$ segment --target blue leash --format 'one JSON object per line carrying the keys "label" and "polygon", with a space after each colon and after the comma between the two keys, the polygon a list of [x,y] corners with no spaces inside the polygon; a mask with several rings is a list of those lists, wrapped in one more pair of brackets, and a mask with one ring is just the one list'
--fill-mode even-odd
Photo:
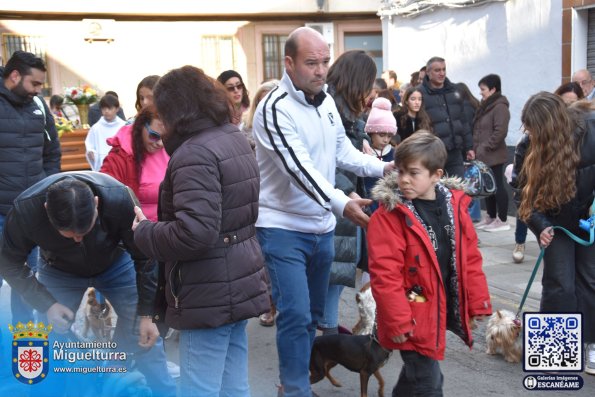
{"label": "blue leash", "polygon": [[[591,207],[591,215],[589,219],[579,221],[579,227],[589,233],[589,240],[584,240],[578,237],[563,227],[559,226],[553,226],[552,229],[559,229],[575,242],[584,246],[591,246],[595,241],[595,200]],[[520,319],[520,315],[530,289],[538,270],[546,249],[546,247],[542,247],[530,278],[524,293],[516,315],[516,320]]]}

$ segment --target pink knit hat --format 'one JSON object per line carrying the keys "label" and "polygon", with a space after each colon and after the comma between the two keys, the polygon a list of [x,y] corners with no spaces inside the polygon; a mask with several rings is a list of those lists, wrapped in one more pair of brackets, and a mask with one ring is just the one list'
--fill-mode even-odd
{"label": "pink knit hat", "polygon": [[393,115],[391,110],[392,104],[387,98],[379,97],[373,101],[372,108],[369,114],[365,128],[365,132],[370,133],[389,133],[394,135],[397,130],[395,117]]}

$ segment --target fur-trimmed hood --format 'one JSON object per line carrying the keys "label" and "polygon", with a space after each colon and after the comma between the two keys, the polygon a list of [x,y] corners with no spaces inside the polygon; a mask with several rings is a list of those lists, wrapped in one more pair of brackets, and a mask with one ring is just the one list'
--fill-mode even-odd
{"label": "fur-trimmed hood", "polygon": [[[398,186],[397,179],[398,172],[394,171],[378,181],[378,182],[371,191],[371,198],[383,204],[387,211],[391,211],[400,204],[403,204],[405,199],[402,194]],[[439,184],[449,189],[457,190],[461,190],[468,194],[467,186],[462,178],[456,177],[445,177],[440,180]]]}

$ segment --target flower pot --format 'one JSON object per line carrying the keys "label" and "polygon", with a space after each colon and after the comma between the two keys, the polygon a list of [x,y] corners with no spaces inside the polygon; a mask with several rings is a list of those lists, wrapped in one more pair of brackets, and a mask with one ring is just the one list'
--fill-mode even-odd
{"label": "flower pot", "polygon": [[89,128],[89,119],[88,121],[89,105],[87,104],[76,104],[79,113],[80,119],[81,124],[82,128]]}

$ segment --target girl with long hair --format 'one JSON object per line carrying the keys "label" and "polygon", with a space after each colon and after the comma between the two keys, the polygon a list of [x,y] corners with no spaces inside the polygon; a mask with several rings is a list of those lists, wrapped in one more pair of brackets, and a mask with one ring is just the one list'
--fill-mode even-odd
{"label": "girl with long hair", "polygon": [[577,102],[568,108],[560,97],[551,93],[541,92],[529,98],[523,109],[521,120],[530,139],[519,177],[519,187],[521,191],[521,199],[518,211],[521,219],[526,222],[537,237],[541,246],[545,248],[540,312],[583,312],[583,340],[588,344],[586,372],[595,375],[595,246],[583,246],[575,242],[563,232],[553,232],[552,226],[562,226],[582,239],[587,238],[587,234],[578,227],[579,220],[589,218],[589,209],[594,199],[595,185],[595,107],[589,102]]}
{"label": "girl with long hair", "polygon": [[416,131],[422,129],[432,131],[431,121],[422,105],[423,103],[423,98],[422,93],[417,86],[412,86],[407,89],[403,97],[401,110],[395,113],[394,115],[397,122],[397,132],[400,139],[402,141],[410,136]]}

